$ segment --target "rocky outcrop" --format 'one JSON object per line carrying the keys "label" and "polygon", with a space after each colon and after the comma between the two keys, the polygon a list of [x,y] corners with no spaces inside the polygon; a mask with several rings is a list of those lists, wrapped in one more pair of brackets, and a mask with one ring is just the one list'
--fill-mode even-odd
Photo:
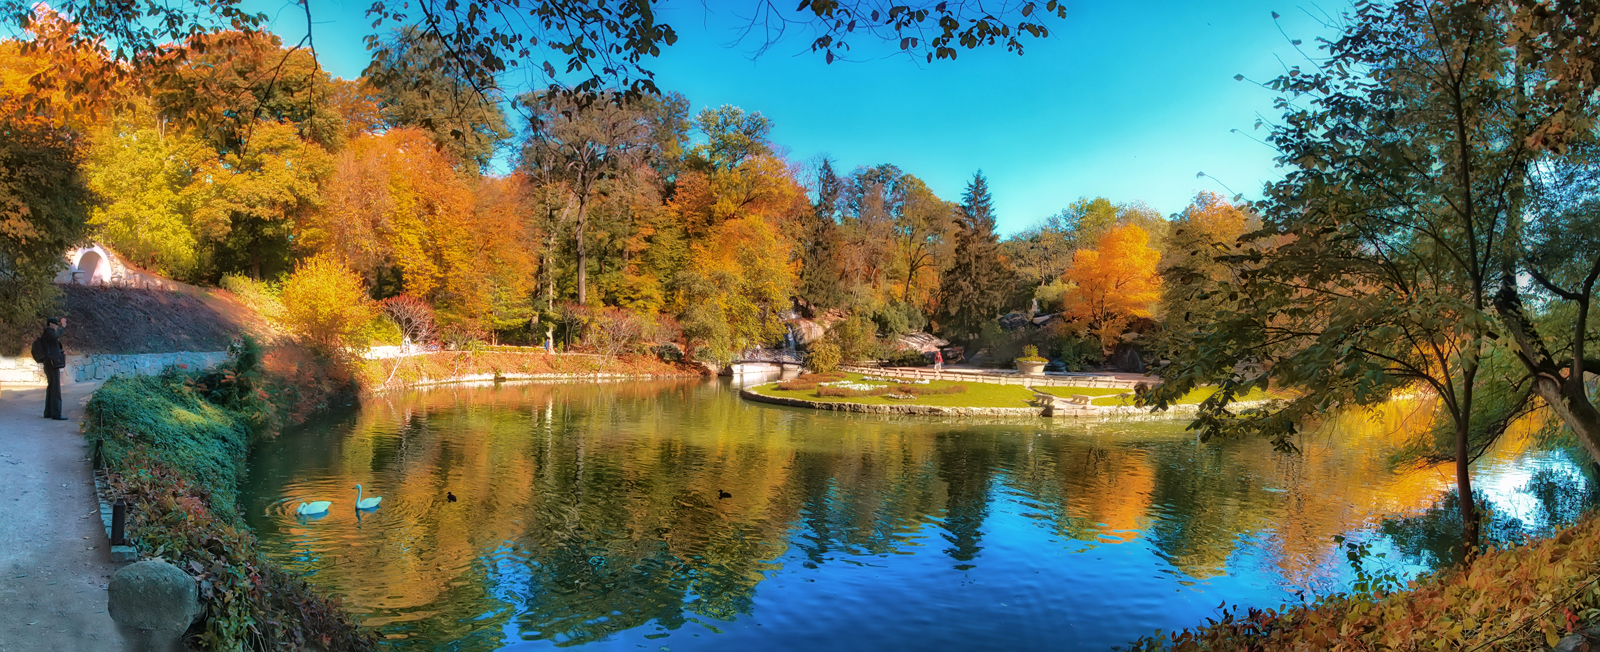
{"label": "rocky outcrop", "polygon": [[835,324],[849,317],[849,312],[835,308],[823,312],[810,319],[804,318],[797,318],[786,320],[796,339],[796,343],[801,346],[807,346],[822,339]]}

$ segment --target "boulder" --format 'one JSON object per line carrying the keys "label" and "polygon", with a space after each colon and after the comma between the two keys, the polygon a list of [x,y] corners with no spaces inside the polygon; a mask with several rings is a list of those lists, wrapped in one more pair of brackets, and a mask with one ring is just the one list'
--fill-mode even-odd
{"label": "boulder", "polygon": [[130,652],[174,652],[182,650],[182,636],[202,610],[196,581],[184,571],[162,560],[151,560],[132,564],[121,569],[111,578],[108,588],[108,611]]}

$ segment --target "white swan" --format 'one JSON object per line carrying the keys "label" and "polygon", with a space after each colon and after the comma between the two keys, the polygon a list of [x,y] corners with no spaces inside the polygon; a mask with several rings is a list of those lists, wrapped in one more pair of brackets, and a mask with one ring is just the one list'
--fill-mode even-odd
{"label": "white swan", "polygon": [[328,511],[331,501],[316,501],[309,503],[302,501],[296,509],[296,515],[313,515],[325,513]]}
{"label": "white swan", "polygon": [[383,497],[375,497],[362,499],[362,487],[359,483],[354,486],[358,491],[356,506],[358,510],[367,510],[376,509],[381,501]]}

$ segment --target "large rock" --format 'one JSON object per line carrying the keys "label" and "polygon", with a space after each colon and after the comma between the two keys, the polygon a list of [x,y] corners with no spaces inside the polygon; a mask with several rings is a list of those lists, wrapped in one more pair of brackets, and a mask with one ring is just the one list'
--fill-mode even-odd
{"label": "large rock", "polygon": [[825,311],[811,319],[799,318],[793,318],[786,321],[800,346],[807,346],[822,339],[831,328],[839,322],[849,317],[849,312],[836,308]]}
{"label": "large rock", "polygon": [[900,336],[893,345],[896,350],[911,351],[926,354],[931,356],[934,352],[939,351],[950,344],[947,340],[943,340],[925,332],[915,332]]}
{"label": "large rock", "polygon": [[129,652],[174,652],[182,650],[182,635],[202,610],[195,579],[180,569],[160,559],[131,564],[121,569],[112,578],[108,587],[108,611],[125,641]]}

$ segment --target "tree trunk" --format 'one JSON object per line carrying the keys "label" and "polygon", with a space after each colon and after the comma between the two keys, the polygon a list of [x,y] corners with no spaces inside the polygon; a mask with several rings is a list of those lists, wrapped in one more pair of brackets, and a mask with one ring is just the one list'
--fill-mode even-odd
{"label": "tree trunk", "polygon": [[1478,515],[1472,490],[1469,465],[1470,461],[1469,441],[1470,419],[1463,419],[1456,424],[1456,479],[1459,498],[1460,515],[1463,523],[1462,539],[1463,543],[1463,559],[1470,559],[1475,556],[1475,552],[1479,544],[1480,531]]}
{"label": "tree trunk", "polygon": [[1549,376],[1540,374],[1535,379],[1534,390],[1552,409],[1566,426],[1571,429],[1592,460],[1600,463],[1600,412],[1589,400],[1583,384],[1580,379],[1568,378],[1558,382]]}
{"label": "tree trunk", "polygon": [[1518,291],[1508,275],[1495,301],[1495,306],[1515,345],[1518,357],[1533,378],[1534,390],[1573,432],[1593,461],[1600,462],[1600,412],[1589,399],[1581,374],[1563,375],[1554,362],[1542,338],[1524,312]]}
{"label": "tree trunk", "polygon": [[579,203],[577,220],[576,239],[577,269],[578,303],[582,305],[587,305],[586,264],[587,256],[585,238],[587,199],[587,192],[579,194]]}

